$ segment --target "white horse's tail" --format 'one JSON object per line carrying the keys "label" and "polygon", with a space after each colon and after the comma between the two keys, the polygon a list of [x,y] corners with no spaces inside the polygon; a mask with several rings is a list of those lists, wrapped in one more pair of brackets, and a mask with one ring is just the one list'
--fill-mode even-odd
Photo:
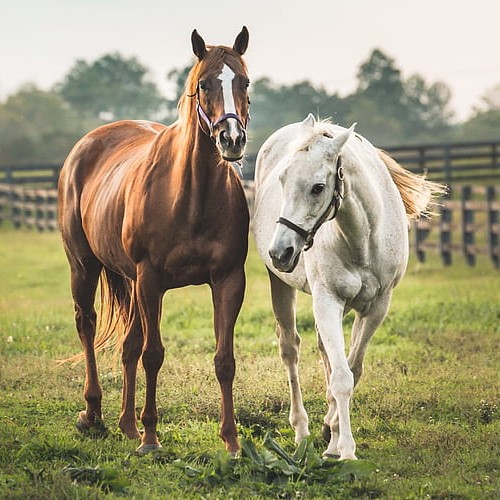
{"label": "white horse's tail", "polygon": [[448,192],[447,186],[427,180],[425,176],[421,176],[408,171],[401,166],[383,150],[377,150],[380,158],[386,166],[401,195],[407,216],[410,220],[417,219],[422,216],[427,217],[433,214],[429,209],[432,204],[433,198],[444,195]]}

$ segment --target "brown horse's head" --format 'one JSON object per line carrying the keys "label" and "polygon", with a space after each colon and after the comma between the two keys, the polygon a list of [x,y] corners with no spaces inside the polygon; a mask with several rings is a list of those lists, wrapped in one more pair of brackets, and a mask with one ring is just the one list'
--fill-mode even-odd
{"label": "brown horse's head", "polygon": [[196,109],[200,125],[204,132],[214,140],[221,155],[225,160],[236,161],[242,158],[247,139],[246,128],[249,118],[249,100],[247,91],[249,84],[247,69],[242,57],[248,47],[248,29],[244,27],[236,38],[232,48],[223,46],[206,46],[202,37],[194,30],[191,37],[193,50],[198,59],[188,78],[186,89],[189,96],[196,96]]}

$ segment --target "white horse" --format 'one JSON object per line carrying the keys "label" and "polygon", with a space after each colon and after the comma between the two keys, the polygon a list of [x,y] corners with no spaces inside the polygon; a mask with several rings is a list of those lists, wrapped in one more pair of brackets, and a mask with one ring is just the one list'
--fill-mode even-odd
{"label": "white horse", "polygon": [[[312,294],[314,315],[320,351],[324,362],[329,409],[324,419],[324,435],[330,439],[324,456],[338,456],[342,459],[355,459],[355,444],[351,430],[349,406],[354,387],[361,376],[363,359],[368,342],[388,311],[393,289],[405,274],[408,258],[408,218],[425,212],[434,192],[441,192],[441,187],[405,170],[386,154],[372,146],[369,141],[348,129],[333,125],[327,121],[318,121],[310,114],[304,121],[283,127],[267,139],[258,154],[255,183],[255,209],[252,226],[259,252],[269,271],[273,309],[276,318],[281,357],[287,370],[291,397],[290,422],[295,432],[296,444],[309,435],[308,417],[303,404],[299,380],[298,365],[300,339],[296,327],[296,289]],[[346,357],[342,329],[342,318],[351,308],[356,312],[348,357]]]}

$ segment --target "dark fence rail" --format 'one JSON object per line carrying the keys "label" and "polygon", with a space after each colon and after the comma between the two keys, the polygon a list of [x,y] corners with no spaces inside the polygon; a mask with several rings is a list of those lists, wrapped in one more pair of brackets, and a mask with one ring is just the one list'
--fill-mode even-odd
{"label": "dark fence rail", "polygon": [[44,188],[54,188],[56,187],[62,165],[50,163],[52,164],[20,165],[0,165],[0,183]]}
{"label": "dark fence rail", "polygon": [[455,143],[436,145],[421,145],[413,147],[400,147],[388,148],[387,151],[401,164],[410,171],[426,175],[429,179],[444,182],[449,185],[474,183],[483,184],[495,181],[500,182],[500,141],[494,142]]}

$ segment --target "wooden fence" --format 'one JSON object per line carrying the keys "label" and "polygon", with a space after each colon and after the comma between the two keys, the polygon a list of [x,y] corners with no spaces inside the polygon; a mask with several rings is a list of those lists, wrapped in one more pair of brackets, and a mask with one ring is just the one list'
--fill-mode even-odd
{"label": "wooden fence", "polygon": [[[453,144],[427,145],[408,147],[385,148],[405,168],[417,173],[425,173],[432,180],[443,182],[452,187],[450,197],[442,200],[435,210],[434,218],[421,220],[413,224],[410,234],[412,248],[421,262],[425,261],[428,252],[438,252],[444,265],[451,265],[455,255],[462,254],[468,265],[474,265],[478,256],[488,256],[498,269],[500,262],[499,236],[500,216],[500,175],[500,141]],[[39,166],[0,166],[0,223],[8,217],[17,228],[23,226],[40,230],[55,230],[57,226],[57,194],[55,189],[60,169],[60,165],[43,165]],[[250,155],[246,160],[244,186],[251,211],[253,206],[253,172],[255,157]]]}
{"label": "wooden fence", "polygon": [[419,261],[425,262],[427,252],[431,251],[440,253],[443,264],[447,266],[452,264],[454,254],[461,254],[469,266],[476,265],[477,256],[486,256],[490,258],[496,268],[500,268],[500,185],[490,186],[464,185],[466,186],[455,186],[450,198],[442,200],[439,206],[435,207],[438,214],[429,219],[424,219],[414,222],[410,236],[412,237],[411,246],[415,251]]}
{"label": "wooden fence", "polygon": [[0,183],[0,223],[5,219],[10,219],[16,228],[25,227],[30,228],[35,228],[40,231],[47,230],[55,230],[57,227],[57,190],[54,188],[28,188],[4,183]]}

